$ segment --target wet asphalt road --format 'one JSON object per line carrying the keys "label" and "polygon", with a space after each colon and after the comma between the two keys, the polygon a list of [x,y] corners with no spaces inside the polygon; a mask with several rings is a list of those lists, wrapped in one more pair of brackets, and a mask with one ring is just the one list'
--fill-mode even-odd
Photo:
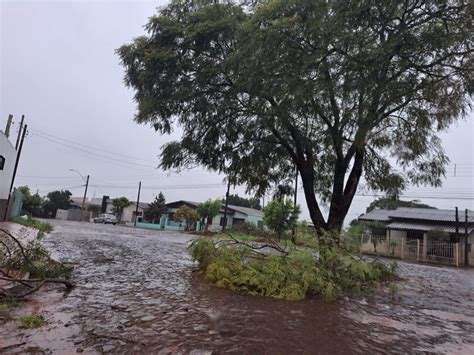
{"label": "wet asphalt road", "polygon": [[67,295],[57,288],[38,293],[27,305],[16,310],[13,315],[36,313],[43,313],[50,324],[37,330],[18,330],[13,321],[0,324],[0,347],[6,353],[38,352],[43,353],[129,353],[184,354],[233,353],[237,354],[350,353],[474,353],[474,270],[469,270],[400,263],[400,292],[394,297],[387,289],[369,297],[347,298],[328,303],[316,298],[300,302],[287,302],[235,294],[227,290],[215,288],[202,281],[185,249],[193,236],[178,233],[142,230],[119,226],[53,221],[54,230],[44,241],[54,257],[72,263],[76,266],[74,278],[78,286]]}

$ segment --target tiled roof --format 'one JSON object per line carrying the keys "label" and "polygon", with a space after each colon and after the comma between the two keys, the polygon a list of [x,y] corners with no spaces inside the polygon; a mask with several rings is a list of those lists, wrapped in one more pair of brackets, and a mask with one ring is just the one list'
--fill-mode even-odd
{"label": "tiled roof", "polygon": [[[388,225],[387,228],[395,230],[405,230],[428,231],[438,231],[450,233],[456,233],[455,226],[451,225],[440,225],[426,224],[419,222],[412,222],[414,223],[406,222],[393,222]],[[461,235],[465,233],[465,226],[460,223],[459,230],[459,234]],[[470,234],[474,229],[472,225],[468,227],[468,234]]]}

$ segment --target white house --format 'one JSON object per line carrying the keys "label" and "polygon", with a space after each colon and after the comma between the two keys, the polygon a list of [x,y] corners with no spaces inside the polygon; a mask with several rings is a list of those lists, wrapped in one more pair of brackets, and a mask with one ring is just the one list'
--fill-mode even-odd
{"label": "white house", "polygon": [[[134,223],[136,214],[137,206],[137,202],[135,201],[131,201],[131,204],[127,207],[123,209],[122,217],[121,218],[122,222],[129,223]],[[148,203],[140,202],[139,201],[138,208],[138,212],[137,216],[139,217],[143,217],[144,213],[144,212],[148,207]]]}
{"label": "white house", "polygon": [[12,180],[15,163],[17,152],[15,148],[10,141],[3,131],[0,131],[0,222],[4,218],[8,203],[8,199],[10,191],[11,182]]}

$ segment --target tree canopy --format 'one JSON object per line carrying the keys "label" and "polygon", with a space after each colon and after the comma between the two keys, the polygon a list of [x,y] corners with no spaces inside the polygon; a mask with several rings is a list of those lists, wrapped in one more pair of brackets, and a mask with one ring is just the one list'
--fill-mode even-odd
{"label": "tree canopy", "polygon": [[[260,195],[276,185],[289,184],[297,166],[310,215],[316,228],[340,229],[360,183],[372,190],[398,196],[408,184],[440,186],[448,160],[437,134],[468,112],[473,86],[473,49],[472,6],[468,0],[376,0],[364,1],[308,0],[202,1],[174,0],[151,18],[145,28],[148,34],[117,50],[125,69],[125,84],[134,89],[137,105],[136,122],[150,125],[161,134],[169,134],[177,124],[182,130],[182,139],[165,145],[161,153],[161,167],[165,169],[183,168],[198,163],[209,169],[228,174]],[[326,219],[321,212],[324,206],[329,210]]]}
{"label": "tree canopy", "polygon": [[276,233],[280,240],[285,232],[293,230],[297,223],[300,212],[300,208],[298,205],[294,205],[290,199],[284,200],[279,200],[275,199],[270,202],[264,209],[264,215],[263,220],[266,226],[267,226]]}
{"label": "tree canopy", "polygon": [[50,217],[55,217],[57,210],[60,209],[68,210],[71,206],[71,202],[72,202],[71,198],[72,194],[69,190],[57,190],[47,194],[46,199],[43,206],[43,209],[46,215]]}
{"label": "tree canopy", "polygon": [[193,226],[197,219],[197,215],[196,210],[186,205],[183,205],[179,207],[174,215],[174,219],[178,221],[184,221],[185,223],[185,229],[187,230],[191,230]]}
{"label": "tree canopy", "polygon": [[21,191],[23,197],[23,201],[22,212],[35,217],[39,217],[43,216],[43,208],[44,200],[38,193],[32,194],[28,186],[21,186],[17,189]]}
{"label": "tree canopy", "polygon": [[218,199],[214,200],[209,199],[204,202],[199,204],[196,210],[198,216],[201,220],[203,224],[205,231],[207,231],[208,227],[211,223],[213,218],[218,215],[222,205],[222,201]]}
{"label": "tree canopy", "polygon": [[160,192],[153,202],[149,204],[148,208],[145,211],[145,218],[152,221],[154,224],[155,220],[160,220],[162,214],[166,213],[167,210],[166,205],[166,201],[164,196],[162,192]]}
{"label": "tree canopy", "polygon": [[[228,198],[228,204],[243,207],[253,208],[259,210],[261,210],[262,209],[259,198],[256,197],[252,198],[245,198],[240,196],[236,194],[230,194]],[[223,200],[223,203],[225,203],[225,200]]]}

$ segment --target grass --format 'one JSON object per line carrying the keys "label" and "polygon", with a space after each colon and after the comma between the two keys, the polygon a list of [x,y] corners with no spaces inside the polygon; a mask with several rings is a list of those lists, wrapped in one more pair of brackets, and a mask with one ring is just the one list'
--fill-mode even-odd
{"label": "grass", "polygon": [[0,306],[0,312],[7,312],[11,310],[13,308],[18,305],[18,301],[14,299],[4,298],[5,299],[1,299]]}
{"label": "grass", "polygon": [[47,324],[47,322],[42,315],[28,315],[26,316],[21,316],[16,319],[18,328],[23,329],[31,329],[38,328],[46,324]]}
{"label": "grass", "polygon": [[53,230],[53,226],[50,224],[46,222],[42,222],[38,220],[29,217],[25,219],[26,218],[18,217],[13,217],[12,222],[28,227],[36,229],[41,232],[45,233],[49,233]]}
{"label": "grass", "polygon": [[234,238],[238,240],[245,241],[253,241],[257,240],[257,237],[252,235],[245,234],[233,232],[229,232],[231,233],[220,233],[216,235],[216,237],[221,238],[225,237],[229,237],[229,234]]}

